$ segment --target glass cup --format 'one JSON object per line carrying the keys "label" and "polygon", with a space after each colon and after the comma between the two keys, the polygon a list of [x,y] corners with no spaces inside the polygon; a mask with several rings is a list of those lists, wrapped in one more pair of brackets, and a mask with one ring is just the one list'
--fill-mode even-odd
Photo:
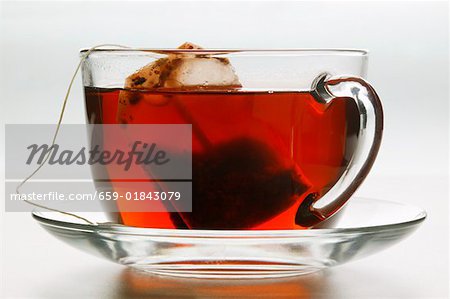
{"label": "glass cup", "polygon": [[[380,145],[383,127],[383,115],[381,103],[372,86],[363,79],[366,75],[368,58],[367,51],[314,49],[281,50],[125,49],[94,49],[83,62],[82,69],[88,123],[102,126],[115,125],[121,129],[138,125],[163,126],[190,124],[191,136],[189,146],[192,177],[180,180],[190,185],[191,211],[182,210],[174,203],[158,203],[161,209],[157,211],[127,210],[126,193],[120,183],[121,175],[110,165],[95,166],[91,169],[98,189],[115,191],[123,195],[115,204],[119,211],[110,214],[114,221],[131,226],[154,228],[212,230],[288,230],[310,228],[335,214],[349,199],[365,178],[372,167]],[[165,181],[158,177],[158,171],[138,166],[127,170],[141,176],[137,180],[145,194],[160,192],[176,192],[178,180],[174,178]],[[120,134],[102,132],[100,142],[103,148],[116,144]],[[158,134],[157,130],[142,131],[136,139],[151,140]],[[162,143],[173,153],[177,136],[173,135]],[[155,73],[143,75],[147,70]]]}

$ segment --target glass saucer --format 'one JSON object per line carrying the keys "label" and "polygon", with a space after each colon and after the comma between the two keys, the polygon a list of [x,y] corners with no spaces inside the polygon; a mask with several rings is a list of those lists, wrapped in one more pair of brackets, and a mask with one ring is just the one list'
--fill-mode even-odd
{"label": "glass saucer", "polygon": [[[372,254],[390,246],[412,233],[426,217],[426,212],[419,208],[405,204],[382,200],[355,197],[336,215],[319,226],[308,230],[199,230],[138,228],[109,223],[94,225],[83,224],[73,217],[55,212],[33,212],[33,217],[50,233],[67,243],[84,251],[100,256],[118,263],[156,274],[176,276],[206,278],[260,278],[294,276],[313,272]],[[106,220],[101,213],[90,213],[89,219],[98,223]]]}

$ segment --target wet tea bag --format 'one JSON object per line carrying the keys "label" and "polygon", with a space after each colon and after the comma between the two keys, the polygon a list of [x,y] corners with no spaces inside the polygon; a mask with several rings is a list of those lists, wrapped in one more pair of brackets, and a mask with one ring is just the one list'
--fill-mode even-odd
{"label": "wet tea bag", "polygon": [[[176,112],[170,114],[172,118],[177,114],[180,122],[192,124],[193,140],[199,140],[201,150],[194,151],[192,158],[192,212],[171,213],[172,221],[176,227],[210,229],[236,228],[236,229],[255,227],[298,202],[298,196],[305,193],[310,185],[295,165],[278,158],[284,144],[268,145],[263,137],[272,134],[266,124],[253,120],[242,120],[249,124],[249,130],[254,133],[237,133],[234,138],[220,142],[209,135],[215,131],[210,129],[208,123],[211,123],[211,114],[200,114],[192,105],[186,105],[182,95],[159,96],[155,91],[208,91],[237,90],[242,87],[238,77],[228,59],[186,52],[181,54],[170,54],[143,67],[127,77],[119,97],[117,120],[122,124],[155,121],[147,113],[161,114],[169,110]],[[230,112],[243,109],[252,109],[245,101],[230,101]],[[174,191],[170,182],[160,182],[161,191]],[[202,48],[192,43],[185,43],[178,48],[198,50]],[[158,173],[149,166],[145,170],[153,179],[158,179]],[[148,215],[148,227],[153,227],[151,215]],[[147,104],[138,109],[134,108],[142,101]],[[124,224],[135,225],[131,220]],[[176,203],[164,203],[164,204],[176,205]],[[160,113],[154,108],[159,107]],[[128,217],[123,215],[126,221]]]}

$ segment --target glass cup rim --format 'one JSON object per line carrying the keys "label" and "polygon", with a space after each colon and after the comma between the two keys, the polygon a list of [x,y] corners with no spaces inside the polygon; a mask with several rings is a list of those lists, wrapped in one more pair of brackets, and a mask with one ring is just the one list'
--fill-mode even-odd
{"label": "glass cup rim", "polygon": [[368,49],[346,48],[275,48],[259,49],[255,48],[241,49],[238,48],[234,49],[230,48],[216,49],[188,49],[166,48],[136,48],[102,47],[93,49],[87,48],[83,48],[79,51],[81,55],[91,50],[91,52],[108,53],[108,52],[115,53],[121,53],[130,52],[134,53],[141,52],[161,54],[195,54],[199,55],[204,54],[212,55],[235,54],[275,55],[284,55],[288,56],[293,55],[305,56],[316,55],[339,56],[348,56],[367,57],[369,53]]}

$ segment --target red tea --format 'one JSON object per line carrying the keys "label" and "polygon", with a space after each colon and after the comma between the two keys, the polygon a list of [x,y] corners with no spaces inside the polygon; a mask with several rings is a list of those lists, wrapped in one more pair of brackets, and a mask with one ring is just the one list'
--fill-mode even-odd
{"label": "red tea", "polygon": [[[310,93],[297,91],[253,91],[243,90],[221,91],[142,91],[85,87],[88,122],[94,124],[192,124],[192,212],[120,212],[120,220],[124,225],[159,228],[210,229],[301,229],[298,210],[302,202],[309,196],[320,197],[334,185],[349,164],[355,148],[359,129],[358,111],[354,102],[339,98],[328,104],[318,103]],[[119,104],[120,97],[128,97],[127,105]],[[116,182],[111,178],[110,186],[113,190]],[[104,143],[112,141],[105,138]]]}

